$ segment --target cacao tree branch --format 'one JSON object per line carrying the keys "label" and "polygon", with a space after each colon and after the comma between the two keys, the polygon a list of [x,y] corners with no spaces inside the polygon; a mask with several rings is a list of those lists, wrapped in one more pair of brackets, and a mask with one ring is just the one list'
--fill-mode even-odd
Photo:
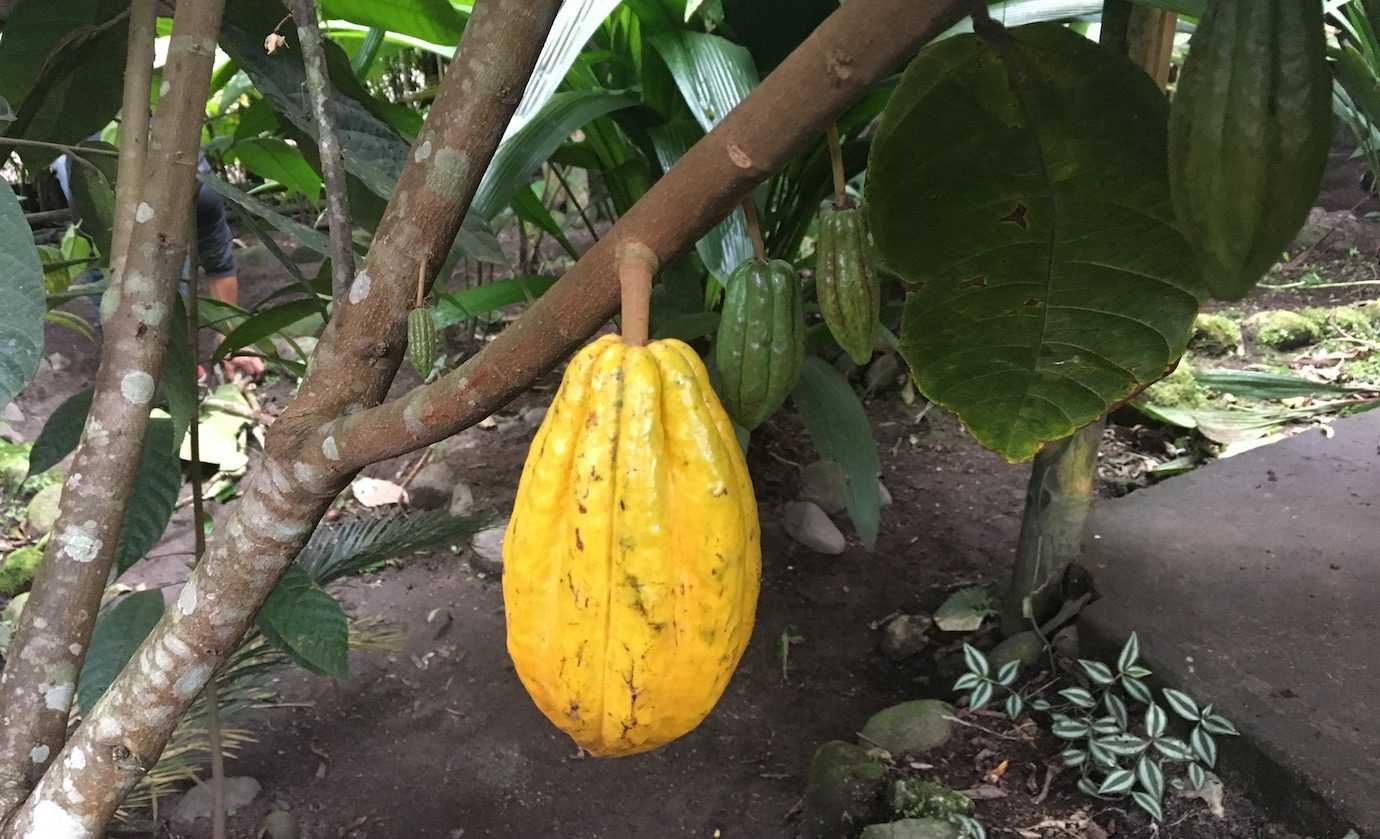
{"label": "cacao tree branch", "polygon": [[[462,44],[378,229],[369,256],[323,336],[298,396],[272,427],[261,466],[242,486],[245,494],[217,533],[177,600],[74,734],[0,835],[6,839],[36,836],[97,837],[129,790],[156,761],[179,718],[250,626],[254,615],[351,474],[333,467],[328,450],[301,448],[309,433],[332,417],[380,401],[402,358],[406,312],[411,308],[419,263],[429,277],[442,262],[528,80],[560,0],[481,0],[474,7]],[[167,124],[198,126],[198,120],[159,117],[154,146]],[[140,254],[137,229],[127,275],[133,279]],[[183,3],[190,11],[204,6]]]}
{"label": "cacao tree branch", "polygon": [[[0,684],[0,814],[8,813],[63,746],[75,685],[116,550],[130,493],[110,490],[132,484],[166,345],[190,219],[200,129],[222,8],[221,1],[182,4],[176,17],[164,77],[169,81],[149,153],[153,175],[137,205],[117,208],[134,217],[128,257],[102,303],[104,345],[91,408],[61,498],[59,516],[36,576]],[[123,106],[128,114],[147,107],[147,86]],[[139,32],[152,36],[141,20]]]}
{"label": "cacao tree branch", "polygon": [[343,154],[336,129],[336,114],[323,43],[317,21],[315,0],[291,0],[291,10],[296,22],[303,56],[307,85],[307,97],[311,103],[317,127],[317,140],[328,207],[332,268],[332,297],[337,304],[343,300],[354,274],[354,254],[352,244],[352,220],[347,191]]}
{"label": "cacao tree branch", "polygon": [[440,441],[481,420],[517,395],[603,324],[614,313],[619,295],[614,259],[624,242],[641,242],[664,264],[669,264],[741,203],[756,185],[811,144],[851,102],[913,55],[917,48],[962,18],[972,5],[966,0],[851,0],[833,14],[708,135],[698,142],[549,290],[481,352],[441,379],[384,405],[341,418],[318,432],[306,449],[324,448],[334,455],[330,468],[348,471]]}
{"label": "cacao tree branch", "polygon": [[144,189],[144,176],[149,137],[149,113],[148,100],[155,55],[156,14],[155,0],[132,0],[123,91],[115,204],[117,210],[113,224],[111,252],[108,256],[113,277],[122,275],[134,222],[134,212]]}

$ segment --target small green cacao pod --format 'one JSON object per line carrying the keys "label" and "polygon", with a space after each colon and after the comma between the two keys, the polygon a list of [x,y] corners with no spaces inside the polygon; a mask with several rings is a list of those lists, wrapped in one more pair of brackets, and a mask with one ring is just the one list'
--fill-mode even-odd
{"label": "small green cacao pod", "polygon": [[728,279],[715,350],[715,359],[725,407],[736,422],[749,430],[755,428],[782,405],[798,380],[805,349],[805,329],[802,289],[794,267],[786,261],[749,259],[734,270]]}
{"label": "small green cacao pod", "polygon": [[407,324],[409,357],[413,366],[421,377],[425,378],[430,374],[436,360],[438,341],[437,331],[429,307],[414,308],[408,315]]}
{"label": "small green cacao pod", "polygon": [[1175,214],[1196,249],[1206,285],[1216,298],[1237,299],[1244,297],[1291,243],[1312,208],[1329,154],[1332,132],[1331,108],[1332,84],[1327,62],[1321,4],[1315,0],[1212,0],[1196,28],[1170,113],[1169,172]]}
{"label": "small green cacao pod", "polygon": [[880,286],[873,266],[865,210],[860,206],[837,209],[832,201],[826,201],[821,208],[818,221],[819,233],[816,251],[816,287],[820,308],[825,322],[840,347],[859,365],[866,364],[871,357],[880,313]]}

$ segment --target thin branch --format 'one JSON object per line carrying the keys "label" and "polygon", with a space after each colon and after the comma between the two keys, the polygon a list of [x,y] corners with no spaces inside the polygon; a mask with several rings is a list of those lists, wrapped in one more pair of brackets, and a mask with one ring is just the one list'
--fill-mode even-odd
{"label": "thin branch", "polygon": [[553,163],[550,167],[571,203],[575,208],[593,242],[599,242],[599,237],[584,208],[577,199],[573,190],[558,165]]}
{"label": "thin branch", "polygon": [[[29,793],[30,785],[64,746],[72,696],[113,561],[130,493],[109,491],[132,484],[166,347],[191,214],[199,134],[222,9],[220,0],[179,4],[165,70],[171,93],[163,99],[147,166],[153,174],[138,205],[117,208],[135,217],[124,273],[115,279],[104,307],[104,348],[89,415],[62,493],[59,517],[38,572],[0,683],[0,703],[7,724],[0,728],[0,814],[7,814]],[[84,812],[79,793],[52,792],[64,799],[47,801],[74,819]],[[33,835],[32,810],[23,810],[4,835]],[[124,103],[127,113],[147,106],[147,89],[137,101]],[[108,748],[98,760],[112,759]]]}
{"label": "thin branch", "polygon": [[744,215],[748,235],[751,242],[755,260],[762,261],[766,259],[766,251],[759,219],[753,199],[750,194],[744,198],[741,207]]}
{"label": "thin branch", "polygon": [[318,145],[328,206],[332,265],[332,297],[338,303],[343,300],[355,275],[352,242],[352,218],[349,205],[343,155],[336,128],[336,113],[322,39],[318,26],[315,0],[292,0],[292,8],[301,45],[307,83],[307,92],[317,125]]}
{"label": "thin branch", "polygon": [[110,261],[112,276],[122,276],[134,222],[134,213],[129,209],[137,206],[144,187],[150,120],[148,99],[155,57],[156,13],[155,0],[132,0],[130,7],[130,22],[122,103],[115,205],[117,209],[113,225]]}

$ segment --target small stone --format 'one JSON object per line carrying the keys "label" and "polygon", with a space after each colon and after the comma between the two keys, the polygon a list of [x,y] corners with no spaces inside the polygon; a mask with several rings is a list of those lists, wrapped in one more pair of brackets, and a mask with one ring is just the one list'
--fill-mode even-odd
{"label": "small stone", "polygon": [[445,462],[434,462],[421,469],[407,488],[410,505],[416,509],[433,510],[446,508],[450,501],[453,489],[457,480],[453,468]]}
{"label": "small stone", "polygon": [[901,365],[895,353],[888,352],[878,356],[868,367],[865,377],[865,391],[868,396],[896,385],[901,372]]}
{"label": "small stone", "polygon": [[1020,662],[1023,672],[1036,665],[1044,651],[1044,643],[1035,631],[1022,631],[1005,639],[989,652],[987,658],[994,673],[1012,661]]}
{"label": "small stone", "polygon": [[459,517],[466,517],[473,513],[475,506],[475,498],[473,490],[465,481],[457,481],[451,491],[449,503],[449,511],[452,516]]}
{"label": "small stone", "polygon": [[819,460],[805,467],[801,473],[801,498],[816,504],[828,514],[835,515],[846,509],[847,501],[846,491],[847,477],[841,465],[831,460]]}
{"label": "small stone", "polygon": [[472,537],[470,563],[474,570],[495,576],[501,576],[503,567],[502,548],[507,526],[506,520],[500,524],[480,531]]}
{"label": "small stone", "polygon": [[789,502],[785,505],[783,524],[786,533],[793,539],[810,550],[827,555],[838,555],[844,553],[846,546],[846,539],[838,528],[819,506],[811,502]]}
{"label": "small stone", "polygon": [[802,804],[801,835],[810,839],[834,839],[841,835],[851,835],[858,825],[865,823],[881,811],[886,771],[880,760],[870,755],[866,749],[841,741],[829,741],[818,747],[811,761]]}
{"label": "small stone", "polygon": [[262,839],[300,839],[300,829],[297,818],[292,812],[280,809],[275,809],[264,816],[259,828],[258,836]]}
{"label": "small stone", "polygon": [[894,502],[892,495],[884,483],[879,478],[878,481],[879,506],[884,508],[891,506]]}
{"label": "small stone", "polygon": [[926,818],[924,819],[904,819],[890,823],[869,825],[860,835],[860,839],[960,839],[961,835],[958,827],[948,822],[937,819]]}
{"label": "small stone", "polygon": [[33,536],[40,536],[50,532],[58,519],[62,487],[61,483],[54,483],[42,489],[32,497],[26,509],[25,519],[26,531]]}
{"label": "small stone", "polygon": [[25,414],[16,403],[10,402],[5,408],[0,418],[9,423],[16,424],[24,422],[25,418]]}
{"label": "small stone", "polygon": [[875,714],[867,721],[860,734],[860,743],[881,748],[896,756],[919,754],[942,745],[951,737],[954,731],[954,723],[946,718],[954,715],[953,707],[939,700],[926,699],[906,702],[887,708]]}
{"label": "small stone", "polygon": [[1052,645],[1059,656],[1072,660],[1076,660],[1080,658],[1079,652],[1080,646],[1078,629],[1076,623],[1065,627],[1055,634],[1052,640]]}
{"label": "small stone", "polygon": [[888,621],[883,628],[880,648],[887,658],[898,661],[914,656],[924,649],[928,641],[928,633],[932,625],[932,620],[927,617],[907,614],[901,614]]}
{"label": "small stone", "polygon": [[[190,789],[180,798],[174,807],[173,820],[187,825],[199,819],[210,819],[210,787],[206,784],[198,784]],[[226,812],[233,813],[247,806],[257,798],[261,790],[261,785],[255,778],[241,776],[224,778],[224,800]]]}
{"label": "small stone", "polygon": [[519,413],[519,421],[525,426],[530,429],[537,429],[545,419],[548,409],[546,406],[528,406]]}

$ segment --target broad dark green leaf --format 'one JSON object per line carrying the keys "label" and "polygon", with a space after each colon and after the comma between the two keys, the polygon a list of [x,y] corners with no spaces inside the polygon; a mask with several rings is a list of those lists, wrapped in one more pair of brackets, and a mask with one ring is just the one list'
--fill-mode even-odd
{"label": "broad dark green leaf", "polygon": [[[9,134],[73,145],[106,125],[118,109],[121,96],[128,27],[122,14],[129,4],[120,0],[64,0],[58,4],[43,0],[20,0],[9,13],[0,45],[0,95],[12,105],[17,116]],[[20,153],[31,166],[45,165],[55,157],[52,151],[26,148]]]}
{"label": "broad dark green leaf", "polygon": [[751,56],[747,49],[719,36],[689,31],[661,33],[652,39],[653,45],[664,60],[691,112],[703,130],[710,131],[757,86],[759,78]]}
{"label": "broad dark green leaf", "polygon": [[329,238],[326,234],[302,224],[277,211],[258,199],[229,184],[212,174],[199,174],[201,183],[227,200],[233,202],[254,216],[267,222],[280,231],[287,234],[300,244],[324,256],[328,256],[330,248]]}
{"label": "broad dark green leaf", "polygon": [[891,270],[910,284],[899,346],[925,396],[956,411],[979,442],[1015,461],[1031,457],[1043,443],[1069,435],[1166,373],[1183,351],[1204,290],[1190,247],[1175,227],[1169,201],[1166,153],[1167,106],[1158,88],[1137,66],[1056,24],[1011,30],[1009,47],[1000,54],[970,34],[932,45],[911,65],[897,88],[873,143],[868,181],[869,217],[876,247]]}
{"label": "broad dark green leaf", "polygon": [[555,283],[557,278],[548,276],[526,276],[502,280],[452,294],[437,294],[437,304],[432,309],[434,322],[438,330],[499,309],[505,306],[536,299]]}
{"label": "broad dark green leaf", "polygon": [[314,583],[303,568],[293,564],[287,570],[258,614],[257,625],[274,645],[286,652],[300,665],[317,674],[338,678],[348,676],[348,621],[341,604]]}
{"label": "broad dark green leaf", "polygon": [[319,303],[314,299],[301,299],[287,302],[255,313],[234,328],[218,346],[212,357],[214,363],[237,351],[281,332],[291,325],[308,318],[320,315]]}
{"label": "broad dark green leaf", "polygon": [[452,6],[449,0],[320,0],[319,4],[325,16],[347,20],[355,23],[410,35],[437,44],[456,45],[465,26],[465,17]]}
{"label": "broad dark green leaf", "polygon": [[71,396],[55,409],[49,417],[30,451],[28,476],[33,476],[43,473],[57,464],[76,448],[89,411],[92,400],[92,390],[88,388]]}
{"label": "broad dark green leaf", "polygon": [[[79,218],[82,232],[91,237],[107,265],[110,261],[112,233],[115,213],[115,189],[118,161],[116,157],[102,154],[90,154],[83,157],[90,165],[72,161],[70,168],[70,183],[73,208]],[[81,143],[81,148],[95,148],[114,151],[114,147],[105,142]]]}
{"label": "broad dark green leaf", "polygon": [[122,572],[136,563],[159,541],[173,513],[182,480],[182,475],[177,450],[173,448],[174,429],[172,420],[157,418],[150,420],[145,432],[141,454],[134,481],[130,488],[130,499],[115,553],[116,567]]}
{"label": "broad dark green leaf", "polygon": [[322,188],[322,180],[298,150],[284,141],[274,137],[262,137],[237,143],[232,147],[232,153],[250,171],[262,178],[278,182],[291,191],[302,194],[314,203],[319,200]]}
{"label": "broad dark green leaf", "polygon": [[563,91],[551,96],[535,118],[501,144],[484,176],[471,207],[471,212],[482,219],[490,219],[508,205],[514,193],[537,168],[574,132],[593,120],[617,110],[635,105],[636,100],[610,91]]}
{"label": "broad dark green leaf", "polygon": [[159,385],[173,424],[173,436],[172,451],[179,451],[193,415],[198,410],[199,400],[196,376],[196,356],[189,337],[187,311],[180,294],[175,300],[169,339],[164,358]]}
{"label": "broad dark green leaf", "polygon": [[878,481],[880,465],[872,430],[863,406],[847,381],[836,369],[816,356],[806,355],[799,381],[791,396],[821,457],[840,463],[847,477],[846,497],[849,516],[866,547],[873,548],[877,539],[880,515],[880,495]]}
{"label": "broad dark green leaf", "polygon": [[43,269],[28,225],[14,192],[7,182],[0,182],[0,407],[7,406],[24,387],[36,372],[43,346],[43,318],[46,307]]}
{"label": "broad dark green leaf", "polygon": [[88,714],[163,615],[164,603],[161,589],[151,589],[130,594],[101,613],[94,627],[84,663],[79,676],[77,690],[77,707],[83,715]]}

